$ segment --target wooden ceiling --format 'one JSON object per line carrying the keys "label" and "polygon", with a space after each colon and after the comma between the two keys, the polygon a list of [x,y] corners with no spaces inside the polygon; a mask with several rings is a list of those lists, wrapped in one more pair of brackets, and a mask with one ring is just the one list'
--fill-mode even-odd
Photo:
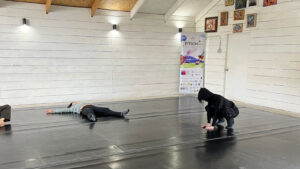
{"label": "wooden ceiling", "polygon": [[[137,1],[138,0],[12,0],[10,1],[25,2],[36,3],[45,4],[46,6],[46,13],[48,13],[50,9],[51,4],[54,5],[70,6],[75,7],[82,7],[91,8],[93,14],[93,7],[94,9],[94,10],[99,9],[113,10],[122,11],[129,11],[133,8]],[[47,8],[48,6],[48,10],[47,12]]]}

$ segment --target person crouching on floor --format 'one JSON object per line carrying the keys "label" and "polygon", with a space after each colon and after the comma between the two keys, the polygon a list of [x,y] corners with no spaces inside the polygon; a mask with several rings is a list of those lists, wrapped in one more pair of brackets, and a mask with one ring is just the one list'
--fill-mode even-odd
{"label": "person crouching on floor", "polygon": [[2,105],[4,106],[0,106],[0,127],[1,127],[5,126],[5,122],[6,122],[10,121],[11,117],[11,106],[9,105]]}
{"label": "person crouching on floor", "polygon": [[[207,112],[207,124],[201,127],[209,131],[212,131],[217,129],[219,125],[225,121],[224,119],[226,119],[227,123],[227,129],[233,129],[234,122],[234,118],[238,116],[239,112],[239,111],[235,104],[231,101],[227,99],[220,95],[215,94],[211,92],[207,89],[205,88],[201,88],[198,94],[198,99],[200,103],[203,100],[209,103],[208,104],[205,108]],[[212,124],[210,124],[211,120],[212,119],[213,119]]]}

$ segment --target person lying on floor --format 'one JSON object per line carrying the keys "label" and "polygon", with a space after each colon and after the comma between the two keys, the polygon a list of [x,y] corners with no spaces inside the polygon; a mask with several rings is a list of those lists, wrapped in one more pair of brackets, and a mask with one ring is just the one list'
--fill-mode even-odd
{"label": "person lying on floor", "polygon": [[[233,102],[227,99],[220,95],[215,94],[211,92],[207,89],[205,88],[201,88],[198,94],[198,99],[200,103],[203,100],[209,103],[208,104],[205,108],[207,112],[207,124],[201,127],[209,131],[212,131],[217,129],[219,125],[225,121],[224,119],[226,119],[227,123],[227,129],[231,129],[231,131],[234,124],[234,118],[238,116],[239,112],[238,108],[237,108]],[[211,120],[212,119],[213,119],[212,124],[210,124]]]}
{"label": "person lying on floor", "polygon": [[1,127],[5,126],[5,122],[6,122],[10,121],[11,115],[11,106],[9,105],[2,105],[4,106],[0,106],[0,127]]}
{"label": "person lying on floor", "polygon": [[48,114],[55,114],[72,113],[79,114],[83,116],[85,118],[92,122],[96,122],[97,121],[97,117],[103,117],[110,116],[123,118],[129,113],[129,109],[128,109],[125,111],[121,112],[113,111],[108,108],[103,107],[99,107],[89,104],[84,104],[75,102],[71,102],[67,107],[67,108],[60,109],[56,109],[52,110],[53,109],[47,109],[46,112]]}

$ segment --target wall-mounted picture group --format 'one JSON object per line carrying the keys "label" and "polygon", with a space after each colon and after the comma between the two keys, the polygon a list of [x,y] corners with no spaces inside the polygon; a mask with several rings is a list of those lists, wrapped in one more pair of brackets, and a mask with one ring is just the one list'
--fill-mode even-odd
{"label": "wall-mounted picture group", "polygon": [[[236,9],[233,13],[233,20],[244,20],[245,18],[245,10],[244,8],[251,7],[256,6],[260,3],[259,2],[263,1],[263,6],[265,7],[277,4],[277,0],[228,0],[224,0],[225,6],[230,6],[235,5],[235,9]],[[205,18],[205,32],[217,32],[218,26],[218,16],[214,16],[216,17],[209,17]],[[256,12],[251,14],[247,14],[246,19],[247,28],[251,28],[256,27],[257,21],[257,16]],[[224,11],[220,13],[220,26],[227,26],[229,23],[229,13],[228,11]],[[243,30],[243,23],[237,23],[233,24],[233,33],[242,32]]]}

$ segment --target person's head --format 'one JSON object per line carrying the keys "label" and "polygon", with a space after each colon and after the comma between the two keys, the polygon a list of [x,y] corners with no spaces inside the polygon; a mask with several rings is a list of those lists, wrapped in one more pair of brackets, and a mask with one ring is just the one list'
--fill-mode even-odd
{"label": "person's head", "polygon": [[199,102],[202,102],[204,99],[204,101],[208,101],[209,99],[213,94],[213,93],[209,91],[209,90],[205,88],[201,88],[198,93],[198,98]]}
{"label": "person's head", "polygon": [[72,102],[66,107],[68,108],[72,107],[74,105],[78,103],[76,102]]}

